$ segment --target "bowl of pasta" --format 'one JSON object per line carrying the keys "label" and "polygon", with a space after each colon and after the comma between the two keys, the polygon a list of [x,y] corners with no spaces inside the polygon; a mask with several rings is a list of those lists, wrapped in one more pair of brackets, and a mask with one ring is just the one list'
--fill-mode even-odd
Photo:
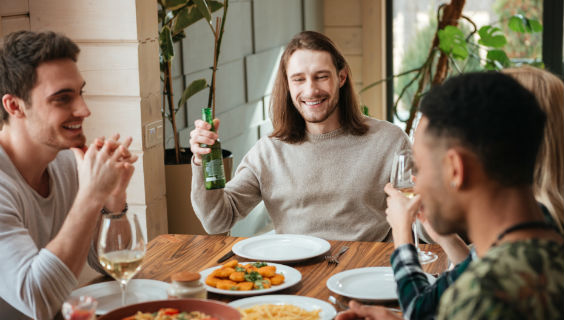
{"label": "bowl of pasta", "polygon": [[199,299],[176,299],[174,300],[162,300],[146,302],[125,306],[114,310],[100,317],[98,320],[193,320],[241,320],[241,313],[236,309],[224,303],[218,301]]}

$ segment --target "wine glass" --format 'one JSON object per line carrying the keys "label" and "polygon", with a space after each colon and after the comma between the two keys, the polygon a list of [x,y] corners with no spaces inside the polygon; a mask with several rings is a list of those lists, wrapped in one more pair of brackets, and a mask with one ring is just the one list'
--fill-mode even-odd
{"label": "wine glass", "polygon": [[100,263],[106,272],[119,282],[122,295],[122,305],[126,304],[126,290],[129,280],[140,270],[142,261],[145,254],[146,244],[136,214],[129,212],[125,213],[104,214],[102,220],[98,242],[98,255]]}
{"label": "wine glass", "polygon": [[[390,181],[394,188],[402,192],[406,197],[411,198],[414,196],[414,185],[415,185],[413,177],[414,162],[412,153],[408,150],[403,150],[395,155],[392,170]],[[435,261],[438,257],[437,255],[431,252],[422,251],[419,247],[419,239],[417,229],[417,222],[415,221],[412,226],[414,237],[414,242],[417,249],[419,260],[421,264],[426,264]]]}

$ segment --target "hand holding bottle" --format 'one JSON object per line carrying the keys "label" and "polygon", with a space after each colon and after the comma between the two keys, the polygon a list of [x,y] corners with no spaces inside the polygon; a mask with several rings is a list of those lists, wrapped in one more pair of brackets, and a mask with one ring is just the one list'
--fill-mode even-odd
{"label": "hand holding bottle", "polygon": [[[204,176],[205,188],[208,190],[224,188],[226,181],[223,161],[223,157],[220,139],[218,138],[214,124],[220,122],[216,119],[212,121],[212,109],[203,107],[202,110],[202,117],[206,125],[199,124],[199,129],[197,123],[194,136],[191,132],[191,149],[194,155],[194,162],[197,166],[199,161],[202,166]],[[196,160],[198,157],[200,161]]]}
{"label": "hand holding bottle", "polygon": [[209,154],[211,151],[211,149],[207,147],[202,147],[201,144],[209,145],[213,145],[218,137],[218,130],[220,123],[220,119],[213,119],[213,125],[215,132],[211,130],[212,126],[204,120],[199,119],[195,121],[195,127],[190,133],[190,147],[192,152],[194,156],[194,164],[198,165],[202,165],[202,155]]}

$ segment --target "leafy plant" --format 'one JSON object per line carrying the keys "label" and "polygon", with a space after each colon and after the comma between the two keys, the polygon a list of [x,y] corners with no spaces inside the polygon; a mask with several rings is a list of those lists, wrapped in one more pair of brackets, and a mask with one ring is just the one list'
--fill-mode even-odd
{"label": "leafy plant", "polygon": [[[180,163],[180,150],[178,132],[176,125],[176,115],[178,111],[188,100],[193,95],[209,87],[208,107],[212,107],[212,116],[215,117],[215,82],[218,60],[228,7],[228,0],[221,2],[214,0],[158,0],[159,6],[158,16],[160,25],[159,38],[160,53],[159,58],[163,84],[163,106],[162,110],[163,118],[169,120],[172,125],[175,149],[176,163]],[[172,85],[172,74],[171,70],[172,60],[175,56],[174,43],[180,41],[186,37],[185,29],[201,19],[205,19],[214,37],[214,47],[211,85],[204,79],[198,79],[189,84],[185,89],[175,106],[174,97]],[[224,9],[222,18],[217,18],[214,26],[211,14],[222,8]]]}
{"label": "leafy plant", "polygon": [[[427,57],[419,65],[391,77],[393,78],[411,76],[399,90],[398,96],[393,105],[393,111],[397,118],[406,123],[405,131],[409,134],[417,111],[420,99],[429,88],[442,82],[451,75],[475,70],[473,60],[477,60],[481,65],[481,69],[496,70],[508,67],[513,64],[504,50],[507,39],[502,29],[494,25],[505,21],[510,32],[527,33],[533,33],[542,31],[542,26],[538,20],[519,14],[515,14],[507,19],[479,28],[471,19],[463,15],[462,11],[466,0],[451,0],[451,4],[442,4],[437,11],[437,26]],[[411,93],[411,99],[409,109],[409,117],[405,120],[398,117],[398,107],[399,103],[407,92]],[[469,32],[464,32],[464,28],[459,28],[459,22],[464,21],[470,24],[471,28]],[[389,79],[383,79],[366,86],[360,92],[367,90]],[[487,51],[484,59],[479,54],[479,50]],[[409,89],[417,82],[417,87],[415,91]]]}

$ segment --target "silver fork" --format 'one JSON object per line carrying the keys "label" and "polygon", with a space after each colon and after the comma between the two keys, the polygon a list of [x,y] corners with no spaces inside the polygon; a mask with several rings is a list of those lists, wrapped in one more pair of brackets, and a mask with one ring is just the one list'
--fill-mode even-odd
{"label": "silver fork", "polygon": [[347,246],[343,246],[340,250],[336,255],[329,255],[325,256],[325,260],[327,261],[329,265],[333,264],[338,265],[339,263],[339,262],[338,258],[345,252],[350,248]]}

